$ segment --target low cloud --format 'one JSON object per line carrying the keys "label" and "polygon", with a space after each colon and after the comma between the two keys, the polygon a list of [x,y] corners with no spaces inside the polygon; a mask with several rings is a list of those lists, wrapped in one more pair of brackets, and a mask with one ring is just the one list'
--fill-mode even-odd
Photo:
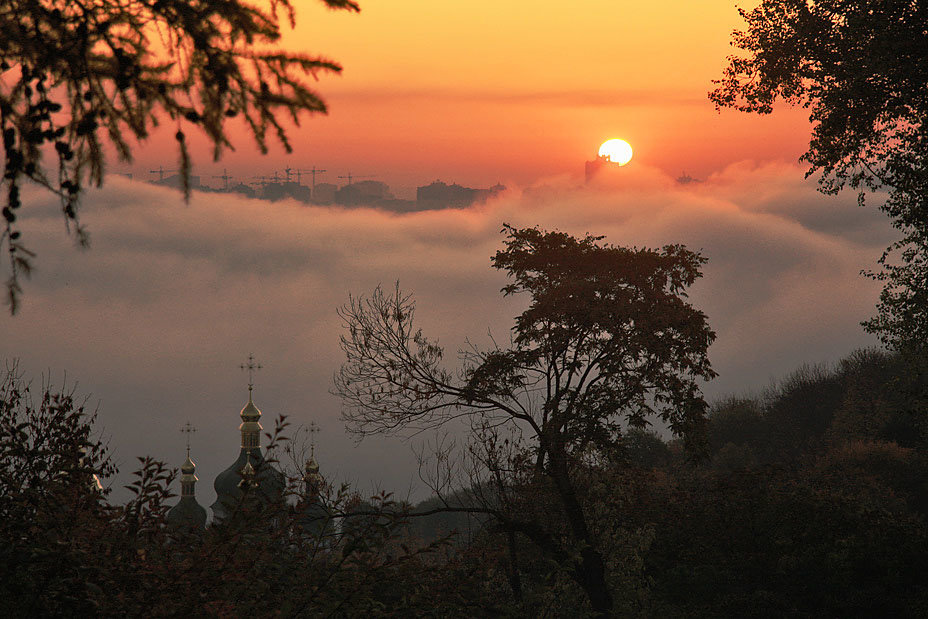
{"label": "low cloud", "polygon": [[876,210],[859,208],[854,195],[824,196],[794,166],[738,164],[699,183],[680,185],[657,170],[631,165],[586,187],[569,178],[556,178],[527,189],[511,190],[489,203],[474,208],[398,214],[368,209],[342,209],[256,201],[228,195],[195,194],[188,206],[172,191],[115,177],[85,199],[84,221],[93,233],[90,251],[75,250],[62,231],[52,202],[40,192],[28,196],[23,241],[38,254],[34,278],[26,283],[23,309],[17,317],[0,316],[0,356],[19,359],[26,374],[66,371],[100,402],[100,419],[125,470],[137,455],[149,453],[178,465],[184,455],[180,426],[189,419],[198,429],[191,448],[199,466],[201,503],[213,502],[212,478],[236,458],[238,413],[246,398],[246,377],[237,368],[251,351],[263,364],[254,395],[268,428],[281,412],[297,425],[314,420],[324,428],[316,451],[327,474],[404,494],[416,481],[410,446],[395,439],[366,440],[357,448],[339,424],[339,402],[328,391],[341,358],[338,343],[341,325],[335,311],[352,294],[367,294],[377,285],[398,282],[418,299],[417,317],[426,333],[454,351],[468,339],[485,344],[487,332],[504,339],[522,301],[499,295],[506,277],[490,268],[490,257],[501,245],[501,223],[601,235],[613,244],[647,246],[683,243],[709,258],[704,277],[692,288],[692,301],[706,312],[719,338],[709,352],[720,377],[706,389],[712,395],[756,389],[804,362],[833,361],[857,347],[875,343],[858,326],[872,314],[879,286],[859,276],[893,238],[889,225]]}

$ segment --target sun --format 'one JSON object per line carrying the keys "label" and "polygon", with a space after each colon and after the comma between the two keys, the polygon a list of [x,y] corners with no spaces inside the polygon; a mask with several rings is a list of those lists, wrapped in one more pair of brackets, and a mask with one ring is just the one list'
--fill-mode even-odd
{"label": "sun", "polygon": [[610,162],[617,163],[621,166],[625,165],[632,159],[633,151],[629,143],[620,139],[609,139],[600,146],[598,156],[607,158]]}

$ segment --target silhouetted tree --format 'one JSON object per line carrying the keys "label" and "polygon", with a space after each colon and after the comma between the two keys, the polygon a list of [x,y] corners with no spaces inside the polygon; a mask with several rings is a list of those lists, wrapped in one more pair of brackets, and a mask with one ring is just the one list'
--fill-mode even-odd
{"label": "silhouetted tree", "polygon": [[928,203],[928,99],[925,95],[928,78],[928,6],[923,2],[890,2],[879,0],[765,0],[752,10],[739,9],[747,28],[733,33],[733,45],[745,54],[732,56],[717,89],[708,94],[717,106],[764,114],[771,113],[777,99],[808,108],[813,126],[809,149],[801,158],[810,164],[809,174],[819,173],[821,190],[832,194],[845,187],[861,190],[861,202],[867,189],[889,192],[881,207],[903,235],[880,258],[881,270],[870,275],[885,283],[876,317],[864,325],[891,346],[928,346]]}
{"label": "silhouetted tree", "polygon": [[[514,281],[503,289],[504,295],[527,294],[528,308],[516,318],[510,347],[462,352],[464,367],[456,374],[442,367],[443,349],[413,327],[415,302],[398,288],[390,295],[378,287],[369,298],[353,298],[339,311],[349,332],[340,339],[348,359],[336,375],[336,391],[344,401],[344,418],[349,428],[360,435],[437,427],[463,416],[470,419],[477,438],[473,451],[502,485],[502,499],[489,511],[503,530],[524,534],[547,559],[561,566],[583,590],[594,613],[609,613],[614,605],[600,543],[579,486],[582,469],[614,458],[624,424],[643,426],[656,416],[695,447],[704,439],[706,407],[698,382],[714,376],[706,352],[714,337],[704,314],[687,303],[685,290],[699,277],[704,258],[676,244],[659,250],[622,248],[600,243],[602,237],[575,238],[564,233],[504,226],[505,247],[492,258],[493,267],[506,271]],[[529,498],[506,497],[504,486],[545,489]],[[509,426],[512,436],[498,432]]]}
{"label": "silhouetted tree", "polygon": [[[294,26],[294,9],[290,0],[268,0],[263,7],[237,0],[156,0],[107,0],[62,2],[55,0],[10,0],[0,5],[0,127],[3,136],[4,166],[0,188],[4,192],[0,246],[8,249],[11,273],[6,289],[11,311],[16,312],[21,275],[29,276],[33,255],[24,244],[17,223],[23,184],[27,179],[57,194],[65,220],[83,246],[89,239],[77,216],[80,196],[87,184],[103,185],[105,144],[112,144],[121,160],[132,161],[131,139],[144,140],[161,120],[175,124],[185,194],[189,192],[190,159],[187,152],[185,126],[199,127],[213,145],[214,159],[232,145],[225,130],[227,120],[240,116],[262,152],[266,152],[269,131],[290,151],[290,145],[279,115],[285,114],[298,124],[300,112],[326,112],[324,101],[309,87],[307,79],[326,71],[340,71],[340,65],[325,59],[270,48],[280,40],[280,14]],[[359,11],[354,0],[321,0],[329,8]],[[54,157],[54,166],[43,164],[42,155]]]}
{"label": "silhouetted tree", "polygon": [[[243,616],[369,616],[384,610],[420,617],[429,607],[428,588],[416,589],[410,583],[427,582],[423,576],[434,569],[427,559],[437,544],[408,548],[402,542],[404,509],[383,495],[368,503],[369,519],[346,528],[318,527],[299,505],[286,505],[282,496],[277,501],[258,500],[246,490],[229,517],[203,531],[173,530],[165,525],[171,483],[176,473],[152,458],[142,458],[127,487],[131,496],[125,505],[112,505],[105,499],[109,491],[98,482],[117,472],[93,426],[93,414],[85,410],[73,390],[55,388],[45,382],[35,389],[12,369],[0,374],[0,540],[0,593],[4,600],[4,617],[65,616]],[[343,522],[355,506],[350,492],[323,489],[315,499]],[[282,419],[270,436],[272,445],[284,440]],[[298,478],[291,480],[290,491],[305,497]]]}

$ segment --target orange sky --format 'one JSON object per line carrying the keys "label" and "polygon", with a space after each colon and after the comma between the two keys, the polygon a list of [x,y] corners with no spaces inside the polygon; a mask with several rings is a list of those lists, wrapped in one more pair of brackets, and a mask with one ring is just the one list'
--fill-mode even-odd
{"label": "orange sky", "polygon": [[[238,149],[214,165],[206,149],[196,151],[195,165],[204,182],[216,184],[223,168],[240,177],[315,165],[329,170],[320,180],[335,182],[338,174],[372,175],[395,186],[399,193],[438,178],[483,187],[497,182],[527,184],[555,175],[582,173],[583,162],[594,157],[599,144],[612,136],[627,139],[635,149],[635,162],[657,167],[676,175],[683,171],[699,177],[743,159],[796,161],[808,142],[808,124],[802,111],[784,109],[769,117],[748,116],[728,110],[719,115],[705,97],[725,63],[730,32],[740,24],[733,0],[660,0],[644,4],[612,0],[575,0],[571,3],[518,0],[444,0],[430,3],[411,0],[362,0],[362,13],[329,12],[314,0],[296,1],[298,26],[285,37],[286,48],[331,57],[344,65],[344,75],[322,77],[318,89],[330,105],[330,115],[309,118],[291,133],[296,152],[288,156],[276,145],[265,159],[256,159],[256,150],[244,133],[233,139]],[[162,130],[131,167],[137,175],[160,165],[176,167],[170,130]],[[125,171],[128,166],[113,165],[113,171]]]}

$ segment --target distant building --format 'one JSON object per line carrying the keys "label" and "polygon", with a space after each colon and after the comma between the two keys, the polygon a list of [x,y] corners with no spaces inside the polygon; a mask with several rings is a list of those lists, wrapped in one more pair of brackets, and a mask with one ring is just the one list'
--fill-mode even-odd
{"label": "distant building", "polygon": [[417,202],[413,200],[409,200],[396,198],[387,198],[377,201],[376,206],[381,209],[398,213],[403,213],[414,212],[420,210],[417,206]]}
{"label": "distant building", "polygon": [[[160,186],[169,187],[181,190],[183,189],[181,175],[177,174],[171,175],[149,183]],[[189,185],[191,189],[201,189],[200,176],[196,175],[190,175],[189,180]]]}
{"label": "distant building", "polygon": [[417,187],[417,210],[425,210],[451,208],[463,208],[485,200],[505,190],[505,186],[498,184],[488,189],[476,189],[454,184],[449,185],[441,181],[437,180],[429,185]]}
{"label": "distant building", "polygon": [[585,180],[588,184],[594,177],[598,175],[603,168],[613,166],[618,167],[618,164],[613,163],[607,156],[599,156],[594,160],[585,162]]}
{"label": "distant building", "polygon": [[383,182],[370,180],[352,183],[344,186],[335,192],[334,200],[336,204],[347,206],[368,205],[374,205],[382,199],[392,199],[393,197],[389,190],[389,186]]}
{"label": "distant building", "polygon": [[229,193],[236,193],[241,194],[247,197],[252,198],[256,197],[256,193],[253,187],[250,186],[243,183],[239,183],[235,185],[230,185],[227,191]]}
{"label": "distant building", "polygon": [[677,184],[682,184],[701,183],[702,180],[690,176],[684,171],[681,176],[676,179]]}
{"label": "distant building", "polygon": [[338,188],[335,184],[329,183],[320,183],[315,185],[312,194],[312,202],[318,204],[331,204],[335,202],[335,195]]}
{"label": "distant building", "polygon": [[310,187],[294,182],[275,182],[264,185],[261,196],[264,200],[276,201],[288,198],[292,198],[305,203],[311,202],[311,191]]}

